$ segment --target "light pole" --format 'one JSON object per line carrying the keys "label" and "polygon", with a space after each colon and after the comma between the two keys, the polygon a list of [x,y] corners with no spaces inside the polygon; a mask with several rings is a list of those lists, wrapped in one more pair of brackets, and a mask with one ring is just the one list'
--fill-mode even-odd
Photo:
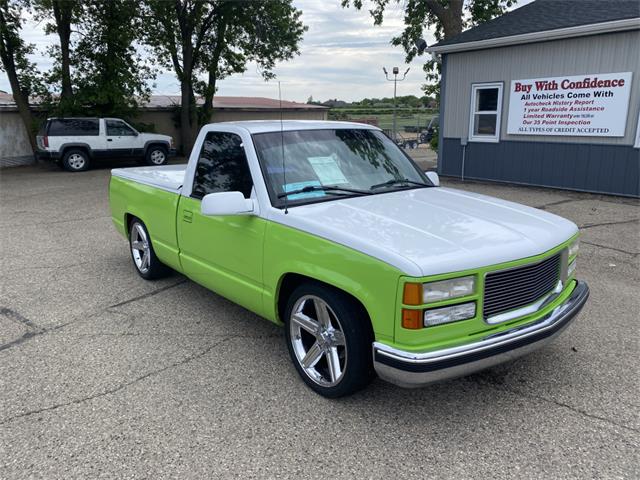
{"label": "light pole", "polygon": [[387,81],[394,81],[393,111],[393,140],[395,141],[397,140],[396,127],[396,103],[397,81],[403,81],[406,77],[407,73],[409,72],[410,68],[405,71],[402,78],[398,80],[399,68],[394,66],[392,70],[394,79],[389,78],[389,75],[385,67],[383,67],[383,71],[385,74]]}

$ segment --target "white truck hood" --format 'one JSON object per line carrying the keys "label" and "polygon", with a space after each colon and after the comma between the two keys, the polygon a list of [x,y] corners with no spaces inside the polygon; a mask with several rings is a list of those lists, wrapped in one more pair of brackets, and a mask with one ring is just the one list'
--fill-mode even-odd
{"label": "white truck hood", "polygon": [[439,187],[414,189],[326,202],[290,208],[288,214],[277,214],[271,219],[357,250],[394,266],[410,276],[424,276],[472,269],[541,254],[569,239],[578,231],[577,226],[570,221],[541,210],[486,196],[448,188]]}

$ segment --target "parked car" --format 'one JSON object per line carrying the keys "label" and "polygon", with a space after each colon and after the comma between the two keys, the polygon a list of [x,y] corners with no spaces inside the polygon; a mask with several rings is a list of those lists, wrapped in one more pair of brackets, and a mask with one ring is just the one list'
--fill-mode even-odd
{"label": "parked car", "polygon": [[129,159],[134,158],[149,165],[165,165],[170,155],[175,155],[172,137],[165,135],[139,132],[123,120],[114,118],[50,118],[43,125],[37,137],[38,158],[51,159],[59,163],[67,170],[74,172],[87,170],[94,160],[113,158]]}
{"label": "parked car", "polygon": [[[154,280],[174,270],[271,321],[283,325],[289,354],[300,376],[313,390],[327,397],[346,395],[366,386],[375,374],[401,386],[413,387],[469,373],[512,359],[547,344],[571,322],[587,300],[589,287],[575,277],[578,236],[576,224],[548,212],[473,193],[441,187],[436,172],[423,172],[377,127],[340,122],[223,122],[202,127],[187,165],[113,169],[109,189],[111,214],[116,229],[127,238],[134,267],[143,279]],[[259,365],[259,351],[251,361]]]}

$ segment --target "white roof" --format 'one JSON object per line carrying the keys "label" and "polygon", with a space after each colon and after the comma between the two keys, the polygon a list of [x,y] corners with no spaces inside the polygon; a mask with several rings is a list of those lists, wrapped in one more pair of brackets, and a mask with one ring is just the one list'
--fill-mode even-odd
{"label": "white roof", "polygon": [[216,126],[225,125],[231,125],[243,128],[253,134],[255,133],[278,132],[282,129],[283,131],[304,130],[339,129],[360,129],[381,130],[377,127],[370,125],[352,122],[334,121],[293,120],[284,120],[281,122],[278,120],[255,120],[251,121],[220,122],[213,124],[209,124],[214,130]]}

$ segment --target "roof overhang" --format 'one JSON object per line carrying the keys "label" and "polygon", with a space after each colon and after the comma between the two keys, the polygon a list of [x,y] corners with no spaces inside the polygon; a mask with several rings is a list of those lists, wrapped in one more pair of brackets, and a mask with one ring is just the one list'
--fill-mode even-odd
{"label": "roof overhang", "polygon": [[605,22],[529,33],[483,40],[445,45],[439,46],[435,45],[427,49],[428,52],[438,54],[444,54],[501,47],[522,44],[564,39],[568,38],[639,29],[640,29],[640,18],[632,18]]}

